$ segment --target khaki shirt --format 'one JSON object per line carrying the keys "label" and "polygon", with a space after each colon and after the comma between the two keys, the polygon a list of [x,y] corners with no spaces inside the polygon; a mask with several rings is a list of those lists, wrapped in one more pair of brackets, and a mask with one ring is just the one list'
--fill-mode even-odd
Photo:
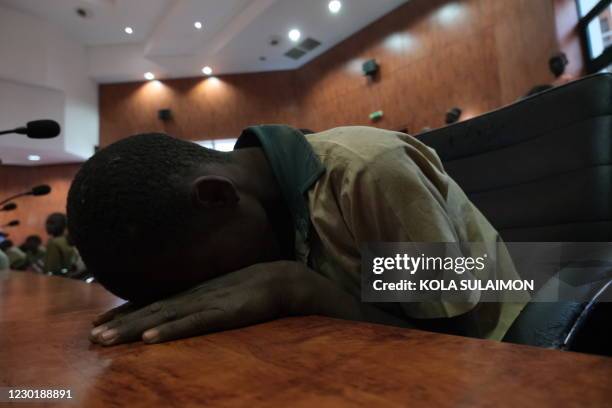
{"label": "khaki shirt", "polygon": [[[445,172],[439,158],[433,150],[409,135],[367,127],[341,127],[310,135],[305,138],[301,133],[288,127],[268,125],[248,128],[237,142],[237,148],[253,146],[253,136],[257,137],[278,180],[296,222],[296,258],[301,260],[357,298],[361,297],[361,245],[367,242],[483,242],[486,249],[494,251],[501,241],[497,232],[457,185]],[[525,303],[484,303],[479,305],[477,296],[474,301],[462,303],[428,302],[398,304],[405,318],[430,319],[456,317],[478,307],[479,328],[472,333],[476,336],[500,340],[523,307]],[[504,252],[506,266],[501,274],[501,279],[519,279],[509,258]]]}
{"label": "khaki shirt", "polygon": [[[311,259],[315,269],[341,285],[347,291],[357,297],[361,295],[361,262],[360,249],[365,242],[483,242],[488,253],[495,252],[500,238],[497,232],[452,179],[446,174],[436,153],[415,138],[404,134],[367,127],[342,127],[311,135],[307,139],[327,170],[307,193],[316,238],[311,240]],[[480,337],[501,339],[524,305],[515,303],[489,303],[480,305],[480,318],[494,320],[483,326]],[[474,302],[439,302],[401,303],[405,316],[419,319],[456,317],[473,309],[479,301],[477,297]],[[506,252],[500,279],[519,279]]]}
{"label": "khaki shirt", "polygon": [[67,238],[64,236],[60,236],[49,239],[46,250],[44,265],[44,271],[48,273],[57,274],[65,274],[71,271],[75,265],[77,256],[75,247],[69,244]]}

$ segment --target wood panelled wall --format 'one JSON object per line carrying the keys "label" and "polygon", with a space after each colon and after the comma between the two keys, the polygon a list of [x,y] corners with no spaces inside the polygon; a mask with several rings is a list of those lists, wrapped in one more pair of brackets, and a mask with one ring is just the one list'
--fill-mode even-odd
{"label": "wood panelled wall", "polygon": [[[368,113],[379,110],[384,110],[385,118],[375,125],[393,129],[407,127],[410,132],[417,132],[425,126],[436,127],[442,126],[445,112],[455,105],[464,110],[464,117],[470,117],[512,102],[526,93],[534,84],[551,82],[547,61],[556,48],[553,7],[550,0],[469,0],[463,1],[417,0],[410,2],[348,39],[343,43],[297,72],[298,83],[302,84],[301,110],[306,113],[306,123],[316,129],[347,124],[369,125]],[[359,73],[361,62],[374,57],[382,65],[379,81],[367,82]]]}
{"label": "wood panelled wall", "polygon": [[4,231],[10,234],[9,239],[19,246],[29,234],[38,234],[45,242],[48,236],[45,231],[45,222],[48,215],[54,212],[66,212],[66,199],[70,183],[81,165],[77,164],[60,165],[31,167],[13,166],[0,166],[0,200],[4,198],[27,190],[35,185],[46,184],[50,185],[52,189],[51,193],[45,196],[34,197],[30,196],[20,198],[13,201],[19,206],[16,210],[9,212],[0,212],[0,225],[5,224],[11,220],[16,219],[20,220],[21,225],[13,228],[8,228]]}
{"label": "wood panelled wall", "polygon": [[[295,123],[298,116],[298,102],[294,72],[282,71],[281,72],[235,75],[230,75],[219,78],[192,78],[145,82],[101,85],[99,95],[101,145],[105,146],[119,139],[136,133],[149,132],[165,132],[178,137],[195,140],[229,137],[235,137],[247,126],[260,123]],[[172,111],[172,120],[164,122],[158,119],[157,110],[169,107]]]}
{"label": "wood panelled wall", "polygon": [[[443,124],[444,113],[453,106],[462,107],[467,118],[515,101],[535,84],[551,82],[546,60],[559,48],[555,24],[554,0],[412,0],[364,29],[300,69],[294,71],[220,76],[216,78],[198,78],[104,85],[100,86],[101,146],[135,133],[150,131],[163,131],[185,139],[236,137],[245,126],[261,123],[282,123],[319,130],[341,125],[372,125],[392,129],[406,128],[413,133],[426,126],[437,127]],[[381,64],[381,73],[375,81],[367,81],[361,74],[361,62],[374,57]],[[165,124],[157,118],[157,109],[171,108],[175,119]],[[384,119],[374,124],[370,123],[368,114],[378,110],[384,110]]]}
{"label": "wood panelled wall", "polygon": [[570,63],[567,68],[567,73],[576,76],[580,76],[584,74],[586,69],[585,64],[585,53],[583,49],[578,25],[579,17],[576,0],[554,0],[555,13],[556,17],[556,34],[560,49],[567,54]]}

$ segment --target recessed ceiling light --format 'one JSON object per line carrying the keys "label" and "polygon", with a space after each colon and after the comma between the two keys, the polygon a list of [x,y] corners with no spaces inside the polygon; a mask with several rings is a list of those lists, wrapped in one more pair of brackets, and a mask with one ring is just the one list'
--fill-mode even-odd
{"label": "recessed ceiling light", "polygon": [[27,157],[29,161],[40,161],[41,159],[42,158],[38,155],[28,155],[28,157]]}
{"label": "recessed ceiling light", "polygon": [[209,76],[212,75],[212,68],[210,66],[206,66],[202,68],[203,75],[204,74]]}
{"label": "recessed ceiling light", "polygon": [[339,12],[342,6],[342,3],[338,0],[333,0],[329,2],[328,7],[331,13],[335,14]]}
{"label": "recessed ceiling light", "polygon": [[201,21],[197,21],[195,22],[194,23],[194,27],[198,30],[202,29],[203,26]]}
{"label": "recessed ceiling light", "polygon": [[291,41],[296,42],[299,40],[301,36],[301,32],[297,29],[293,29],[289,31],[288,36]]}
{"label": "recessed ceiling light", "polygon": [[128,26],[124,28],[125,33],[129,34],[133,34],[134,31],[132,27],[131,27]]}
{"label": "recessed ceiling light", "polygon": [[152,80],[155,79],[155,75],[151,72],[147,72],[144,74],[144,78],[148,80]]}

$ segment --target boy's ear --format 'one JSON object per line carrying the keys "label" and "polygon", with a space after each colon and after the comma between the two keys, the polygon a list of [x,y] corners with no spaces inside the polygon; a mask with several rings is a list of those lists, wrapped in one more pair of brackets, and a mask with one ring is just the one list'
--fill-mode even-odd
{"label": "boy's ear", "polygon": [[214,208],[231,207],[237,204],[240,199],[236,188],[232,181],[225,177],[219,176],[202,176],[193,181],[191,190],[193,201],[199,208]]}

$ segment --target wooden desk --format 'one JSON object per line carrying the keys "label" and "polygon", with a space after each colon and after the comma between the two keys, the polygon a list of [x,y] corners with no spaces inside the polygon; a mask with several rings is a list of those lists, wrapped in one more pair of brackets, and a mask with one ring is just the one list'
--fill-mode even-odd
{"label": "wooden desk", "polygon": [[[133,344],[108,348],[91,345],[87,338],[94,315],[120,302],[97,285],[60,278],[13,272],[0,278],[0,386],[70,388],[76,400],[62,405],[75,407],[142,406],[278,406],[305,407],[360,406],[364,407],[411,406],[510,406],[610,406],[612,402],[612,359],[396,328],[315,317],[285,319],[248,328],[158,345]],[[22,403],[9,405],[17,408],[27,405]]]}

